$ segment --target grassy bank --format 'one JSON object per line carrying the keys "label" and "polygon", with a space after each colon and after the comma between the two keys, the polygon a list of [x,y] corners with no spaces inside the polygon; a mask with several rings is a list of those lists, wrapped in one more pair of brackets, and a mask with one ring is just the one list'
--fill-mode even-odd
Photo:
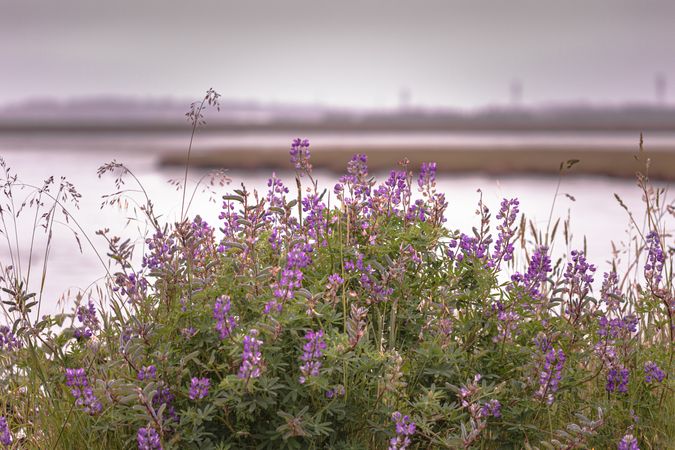
{"label": "grassy bank", "polygon": [[[575,173],[583,174],[633,178],[642,165],[634,157],[634,152],[609,148],[499,148],[477,148],[413,146],[407,147],[398,146],[394,147],[359,147],[358,151],[367,155],[371,172],[390,170],[393,162],[408,158],[414,166],[424,161],[435,161],[439,170],[445,173],[469,173],[473,172],[504,175],[515,174],[558,174],[561,160],[577,159],[582,162],[575,167]],[[274,169],[287,168],[287,152],[277,148],[247,148],[209,149],[194,153],[189,161],[192,166],[204,168],[225,167],[232,169]],[[344,162],[350,158],[356,149],[349,147],[323,146],[314,150],[312,161],[315,168],[331,170],[338,173],[343,170]],[[675,181],[675,152],[658,151],[649,153],[651,160],[650,175],[652,179]],[[186,163],[185,152],[175,152],[160,156],[160,164],[182,166]]]}

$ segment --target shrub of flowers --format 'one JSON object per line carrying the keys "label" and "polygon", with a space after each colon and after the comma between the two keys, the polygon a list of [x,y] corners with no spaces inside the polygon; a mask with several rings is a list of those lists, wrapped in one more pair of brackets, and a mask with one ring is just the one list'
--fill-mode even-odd
{"label": "shrub of flowers", "polygon": [[[635,262],[627,273],[591,263],[581,248],[556,261],[550,251],[552,234],[528,228],[517,199],[504,199],[494,216],[481,200],[475,229],[465,233],[453,229],[446,196],[436,188],[436,164],[423,164],[417,176],[405,160],[380,183],[370,176],[365,155],[354,155],[332,192],[320,191],[312,172],[309,141],[299,139],[292,142],[290,157],[298,179],[293,191],[273,175],[264,194],[240,188],[224,195],[219,223],[209,224],[199,217],[163,225],[148,200],[143,209],[152,230],[142,249],[142,261],[133,260],[131,243],[102,230],[97,234],[109,244],[109,290],[94,298],[81,298],[73,311],[32,320],[33,301],[16,269],[4,267],[6,325],[0,328],[1,393],[0,444],[6,448],[153,449],[328,448],[334,449],[491,448],[669,448],[675,440],[675,397],[673,393],[673,239],[667,228],[675,213],[641,177],[648,206],[643,236],[633,243]],[[127,168],[112,162],[100,170],[130,176]],[[17,182],[6,171],[5,194]],[[65,200],[45,189],[42,199],[57,198],[59,207]]]}

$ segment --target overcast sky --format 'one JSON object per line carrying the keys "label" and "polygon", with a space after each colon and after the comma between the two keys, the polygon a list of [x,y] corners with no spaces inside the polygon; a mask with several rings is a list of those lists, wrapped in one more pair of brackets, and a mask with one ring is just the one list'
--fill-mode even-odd
{"label": "overcast sky", "polygon": [[0,105],[40,96],[63,98],[97,95],[167,96],[192,99],[211,86],[228,98],[300,102],[317,102],[348,106],[390,106],[398,103],[400,90],[408,88],[416,105],[470,107],[508,103],[510,83],[519,79],[523,86],[523,101],[528,104],[583,101],[596,103],[654,101],[656,73],[662,73],[670,82],[669,101],[675,104],[675,1],[669,0],[464,0],[337,0],[216,0],[212,1],[182,0],[0,0]]}

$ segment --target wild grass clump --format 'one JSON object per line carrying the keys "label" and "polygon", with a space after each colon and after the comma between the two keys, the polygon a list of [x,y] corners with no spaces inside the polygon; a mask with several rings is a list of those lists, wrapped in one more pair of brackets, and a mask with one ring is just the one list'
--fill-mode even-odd
{"label": "wild grass clump", "polygon": [[[617,265],[601,269],[588,261],[583,249],[571,251],[566,259],[554,259],[550,250],[556,231],[527,229],[518,199],[504,199],[494,216],[481,200],[477,226],[467,234],[454,230],[445,195],[437,190],[435,164],[423,164],[417,177],[405,160],[379,184],[369,174],[365,155],[355,155],[332,192],[320,191],[313,177],[308,140],[293,140],[290,156],[298,177],[293,191],[272,175],[266,193],[250,192],[244,186],[224,195],[219,224],[208,224],[199,216],[188,219],[185,199],[178,223],[163,223],[142,191],[139,203],[151,231],[141,248],[142,260],[134,260],[132,243],[103,230],[97,233],[109,246],[107,258],[116,266],[108,275],[108,290],[80,297],[73,311],[34,319],[40,302],[26,289],[29,280],[14,262],[3,269],[5,325],[0,330],[1,363],[0,442],[8,448],[114,449],[303,448],[361,449],[446,448],[668,448],[675,440],[675,397],[673,393],[673,238],[669,233],[675,209],[643,174],[638,177],[646,208],[644,226],[631,215],[638,237],[631,242],[628,269],[619,274]],[[69,217],[70,184],[55,192],[51,184],[35,191],[35,219],[48,225],[58,211]],[[99,174],[116,173],[118,185],[133,174],[121,163],[103,165]],[[3,207],[3,232],[10,248],[15,248],[9,221],[19,210]],[[15,199],[19,181],[6,171],[4,197]],[[118,202],[126,193],[120,190],[106,201]]]}

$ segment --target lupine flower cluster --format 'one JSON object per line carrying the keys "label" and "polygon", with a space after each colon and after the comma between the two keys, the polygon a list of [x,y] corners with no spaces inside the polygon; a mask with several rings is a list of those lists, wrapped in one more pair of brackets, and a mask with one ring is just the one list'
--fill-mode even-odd
{"label": "lupine flower cluster", "polygon": [[262,372],[262,355],[260,351],[260,347],[263,342],[257,338],[259,332],[255,329],[251,329],[248,335],[244,336],[243,341],[243,345],[242,362],[240,367],[238,376],[243,379],[258,378]]}
{"label": "lupine flower cluster", "polygon": [[638,441],[631,433],[624,435],[620,441],[617,446],[617,450],[640,450],[638,445]]}
{"label": "lupine flower cluster", "polygon": [[214,306],[213,313],[214,318],[217,322],[215,327],[218,332],[221,339],[224,339],[230,336],[236,326],[236,320],[234,316],[229,314],[231,307],[231,301],[229,296],[224,295],[217,298]]}
{"label": "lupine flower cluster", "polygon": [[169,420],[174,421],[174,422],[178,420],[178,415],[176,411],[175,407],[173,403],[175,399],[175,395],[171,391],[169,387],[163,384],[160,384],[152,399],[152,405],[155,410],[159,410],[162,405],[166,405],[165,408],[165,416],[168,416]]}
{"label": "lupine flower cluster", "polygon": [[621,318],[608,319],[605,315],[601,316],[599,320],[599,326],[598,335],[602,336],[606,336],[611,339],[615,339],[628,337],[637,331],[638,318],[634,315],[629,314]]}
{"label": "lupine flower cluster", "polygon": [[152,270],[168,269],[177,253],[176,251],[177,245],[173,236],[167,235],[167,232],[158,230],[152,237],[147,239],[146,242],[148,249],[148,253],[143,257],[142,266]]}
{"label": "lupine flower cluster", "polygon": [[[243,186],[224,196],[218,232],[199,216],[164,226],[148,209],[152,238],[128,241],[148,244],[142,262],[133,262],[131,249],[122,238],[105,237],[119,270],[109,281],[113,291],[112,307],[98,315],[91,301],[75,310],[75,333],[88,344],[72,342],[72,329],[59,329],[68,315],[45,317],[35,323],[21,318],[11,297],[1,299],[14,317],[10,326],[0,326],[0,384],[7,387],[5,396],[0,395],[0,444],[44,448],[72,445],[84,436],[96,435],[83,446],[114,448],[136,442],[139,449],[184,448],[248,448],[281,445],[300,448],[384,447],[392,448],[519,448],[525,442],[559,448],[635,448],[642,441],[655,448],[670,448],[673,398],[669,304],[672,288],[670,233],[659,217],[649,222],[663,234],[650,233],[636,259],[646,256],[645,271],[606,272],[597,300],[590,295],[595,270],[583,252],[571,252],[569,265],[557,256],[564,251],[531,221],[531,230],[518,229],[519,199],[504,198],[492,226],[490,210],[481,197],[477,211],[481,223],[467,233],[443,226],[446,198],[437,191],[437,165],[424,162],[418,178],[406,159],[379,185],[369,172],[366,155],[354,155],[333,192],[321,191],[311,171],[309,141],[299,139],[290,146],[298,191],[294,196],[274,174],[264,195]],[[59,387],[26,382],[28,375],[63,373],[65,360],[70,367]],[[0,283],[10,295],[15,290],[13,273],[0,274]],[[46,355],[16,350],[23,344]],[[75,403],[67,423],[57,423]],[[602,420],[608,404],[612,409],[610,420]]]}
{"label": "lupine flower cluster", "polygon": [[137,378],[140,381],[147,380],[151,380],[155,379],[157,374],[157,370],[155,365],[150,365],[148,366],[144,366],[138,371]]}
{"label": "lupine flower cluster", "polygon": [[0,328],[0,350],[10,353],[22,347],[21,343],[14,334],[8,326],[2,325]]}
{"label": "lupine flower cluster", "polygon": [[159,435],[156,430],[152,427],[148,426],[149,427],[143,427],[138,430],[137,435],[138,450],[162,450],[161,440]]}
{"label": "lupine flower cluster", "polygon": [[607,307],[607,312],[615,312],[619,305],[621,292],[618,285],[619,282],[617,273],[613,271],[603,275],[603,283],[602,283],[600,299]]}
{"label": "lupine flower cluster", "polygon": [[[236,211],[236,207],[234,202],[230,200],[224,200],[219,218],[219,219],[223,221],[223,226],[220,231],[224,234],[224,240],[229,239],[234,239],[236,235],[240,230],[241,226],[239,222],[240,216]],[[223,251],[228,247],[221,243],[220,251]]]}
{"label": "lupine flower cluster", "polygon": [[491,416],[497,418],[501,417],[501,404],[497,399],[492,399],[485,403],[481,408],[480,413],[482,417],[487,417]]}
{"label": "lupine flower cluster", "polygon": [[84,368],[72,369],[66,369],[66,386],[70,387],[73,397],[75,397],[77,406],[82,408],[84,412],[93,415],[99,413],[102,409],[101,403],[94,394],[93,390],[89,384],[86,373]]}
{"label": "lupine flower cluster", "polygon": [[545,354],[545,359],[543,368],[540,373],[539,380],[539,389],[535,392],[535,397],[545,401],[549,405],[553,404],[555,394],[559,388],[559,384],[561,379],[566,357],[562,349],[556,350],[551,346]]}
{"label": "lupine flower cluster", "polygon": [[208,395],[210,383],[210,379],[206,378],[201,378],[193,377],[191,380],[191,384],[189,390],[189,398],[192,400],[196,400],[204,398]]}
{"label": "lupine flower cluster", "polygon": [[392,414],[392,419],[395,423],[396,436],[390,439],[389,450],[405,450],[411,443],[411,439],[410,437],[414,435],[416,430],[416,424],[410,420],[409,416],[401,414],[398,410]]}
{"label": "lupine flower cluster", "polygon": [[542,298],[541,288],[542,284],[546,282],[548,275],[552,270],[550,257],[548,254],[549,250],[545,245],[537,247],[530,260],[527,272],[523,275],[517,272],[511,277],[513,283],[513,287],[522,287],[525,294],[529,295],[533,300],[538,301]]}
{"label": "lupine flower cluster", "polygon": [[308,139],[302,139],[298,138],[293,140],[290,151],[291,163],[297,171],[306,171],[311,169],[310,158],[310,149],[309,151],[310,144]]}
{"label": "lupine flower cluster", "polygon": [[306,342],[303,347],[303,354],[300,359],[303,363],[300,368],[302,374],[299,379],[300,384],[304,384],[308,378],[318,376],[321,365],[321,358],[326,347],[323,330],[316,331],[308,330],[305,335]]}
{"label": "lupine flower cluster", "polygon": [[91,337],[94,331],[99,328],[99,323],[96,314],[96,308],[90,298],[86,306],[82,305],[77,308],[77,319],[83,325],[75,329],[74,334],[75,338],[80,339],[87,339]]}
{"label": "lupine flower cluster", "polygon": [[622,366],[617,365],[609,368],[607,375],[606,388],[607,392],[611,393],[614,392],[624,393],[628,392],[628,385],[630,372],[627,368]]}
{"label": "lupine flower cluster", "polygon": [[590,291],[594,280],[593,274],[596,270],[595,266],[587,262],[584,252],[582,251],[573,250],[571,253],[572,261],[568,263],[564,275],[564,291],[569,295],[569,301],[564,310],[565,313],[576,322],[580,317],[585,304],[584,300]]}
{"label": "lupine flower cluster", "polygon": [[647,261],[644,266],[644,272],[645,278],[652,287],[657,288],[662,280],[662,275],[665,259],[665,255],[661,246],[659,234],[655,231],[651,231],[646,237],[648,254],[647,257]]}
{"label": "lupine flower cluster", "polygon": [[0,443],[4,445],[4,446],[8,446],[12,445],[13,441],[13,437],[9,429],[9,425],[8,424],[5,416],[0,416]]}
{"label": "lupine flower cluster", "polygon": [[665,373],[657,364],[652,361],[649,361],[644,364],[645,380],[646,383],[659,382],[657,383],[662,383],[665,377]]}
{"label": "lupine flower cluster", "polygon": [[488,263],[488,267],[494,267],[499,268],[501,261],[510,261],[513,256],[514,247],[512,241],[516,231],[514,224],[519,212],[519,200],[515,198],[509,200],[503,199],[499,213],[496,215],[496,219],[503,221],[497,227],[499,233],[491,259]]}
{"label": "lupine flower cluster", "polygon": [[281,276],[279,282],[273,284],[274,299],[270,301],[265,305],[264,311],[265,315],[275,311],[279,313],[282,311],[284,303],[288,300],[294,298],[296,290],[302,287],[303,274],[301,269],[307,267],[311,262],[312,245],[307,244],[297,244],[288,252],[287,257],[286,266],[281,272]]}

